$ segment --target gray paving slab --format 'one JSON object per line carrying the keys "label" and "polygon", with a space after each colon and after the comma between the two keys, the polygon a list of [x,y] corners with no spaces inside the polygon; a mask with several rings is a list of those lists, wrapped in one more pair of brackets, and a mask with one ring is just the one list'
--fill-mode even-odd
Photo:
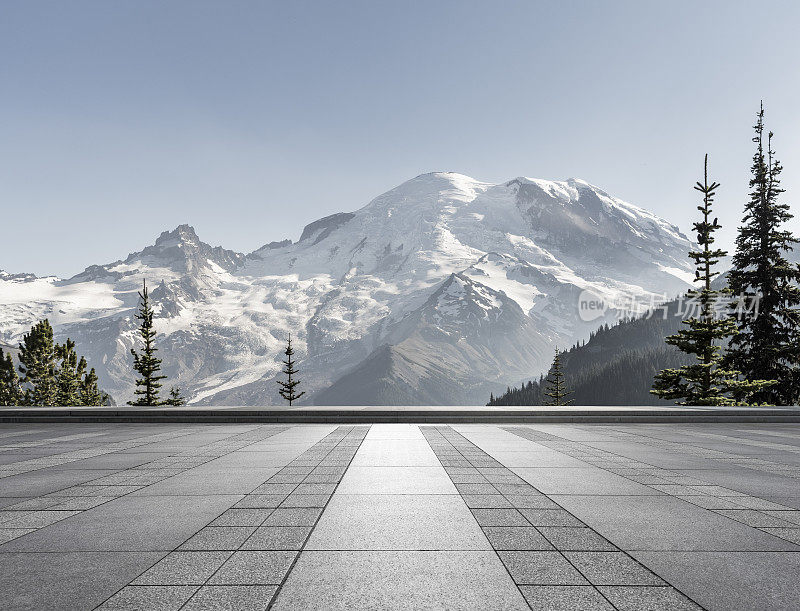
{"label": "gray paving slab", "polygon": [[441,466],[414,467],[359,466],[355,465],[350,467],[339,485],[338,491],[342,494],[456,494],[456,490],[447,474]]}
{"label": "gray paving slab", "polygon": [[579,468],[517,468],[512,470],[529,483],[545,494],[622,495],[661,495],[662,493],[649,487],[602,469],[587,466]]}
{"label": "gray paving slab", "polygon": [[114,610],[125,611],[136,610],[163,611],[176,611],[182,607],[197,590],[198,586],[127,586],[121,590],[97,608],[103,611],[110,611]]}
{"label": "gray paving slab", "polygon": [[302,609],[353,610],[358,609],[404,610],[409,609],[442,609],[471,611],[479,609],[528,610],[528,605],[493,551],[306,551],[301,554],[272,609],[284,611]]}
{"label": "gray paving slab", "polygon": [[280,585],[297,555],[296,551],[248,551],[237,551],[213,574],[208,583],[212,585]]}
{"label": "gray paving slab", "polygon": [[337,493],[333,497],[307,544],[308,550],[486,550],[490,547],[478,524],[459,496],[455,495],[346,495]]}
{"label": "gray paving slab", "polygon": [[235,503],[241,497],[233,496],[180,497],[141,497],[135,498],[128,496],[84,512],[4,545],[1,551],[143,551],[172,550],[194,533]]}
{"label": "gray paving slab", "polygon": [[64,469],[48,468],[8,477],[0,478],[0,497],[34,497],[41,496],[72,486],[80,484],[107,475],[115,473],[113,469],[102,470],[92,469]]}
{"label": "gray paving slab", "polygon": [[642,587],[620,586],[599,586],[598,588],[605,597],[620,611],[692,611],[700,609],[696,604],[674,589],[666,587]]}
{"label": "gray paving slab", "polygon": [[277,590],[276,586],[245,585],[227,586],[217,586],[211,585],[201,587],[183,607],[181,611],[264,611]]}
{"label": "gray paving slab", "polygon": [[686,594],[709,610],[726,611],[733,609],[744,611],[786,611],[800,608],[797,593],[797,577],[800,573],[800,553],[794,552],[670,552],[649,551],[645,552],[632,552],[633,556],[649,567],[668,582],[681,584],[681,588]]}
{"label": "gray paving slab", "polygon": [[207,468],[203,465],[156,483],[133,493],[137,496],[181,496],[190,495],[194,496],[217,495],[243,495],[248,493],[272,475],[278,472],[277,468],[254,469],[238,469],[233,468],[215,469]]}
{"label": "gray paving slab", "polygon": [[233,553],[232,551],[192,551],[190,552],[174,552],[169,554],[134,580],[131,585],[201,585],[217,571]]}
{"label": "gray paving slab", "polygon": [[540,609],[550,611],[614,611],[614,607],[609,602],[597,589],[591,586],[521,586],[520,589],[532,609]]}
{"label": "gray paving slab", "polygon": [[581,585],[589,583],[583,575],[560,553],[556,551],[527,551],[515,550],[513,551],[499,551],[498,554],[515,582],[522,585]]}
{"label": "gray paving slab", "polygon": [[751,551],[800,551],[800,547],[711,512],[672,497],[614,496],[569,496],[553,495],[554,500],[595,530],[624,550],[674,550]]}
{"label": "gray paving slab", "polygon": [[3,608],[18,611],[62,610],[93,609],[158,559],[163,553],[145,552],[69,552],[47,553],[8,553],[0,546],[0,589]]}

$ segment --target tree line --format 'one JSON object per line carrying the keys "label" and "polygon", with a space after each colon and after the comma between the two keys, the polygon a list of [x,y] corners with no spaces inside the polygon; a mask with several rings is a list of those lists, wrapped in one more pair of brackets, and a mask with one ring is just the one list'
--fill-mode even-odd
{"label": "tree line", "polygon": [[[702,217],[693,224],[699,248],[688,253],[695,264],[695,281],[700,287],[691,289],[685,296],[698,307],[693,316],[680,319],[677,300],[665,305],[666,317],[622,321],[610,329],[606,324],[590,336],[589,349],[576,345],[566,354],[574,398],[581,404],[646,404],[649,393],[661,400],[684,405],[770,405],[798,404],[800,395],[800,268],[785,257],[799,241],[784,226],[792,217],[788,204],[781,202],[780,175],[783,169],[772,147],[773,132],[765,132],[763,103],[757,114],[753,141],[756,145],[751,168],[750,193],[737,236],[732,268],[728,273],[726,286],[719,288],[717,264],[728,252],[714,247],[714,234],[722,227],[713,213],[713,202],[720,185],[708,178],[708,155],[704,163],[703,179],[693,187],[703,198],[697,208]],[[511,389],[499,397],[490,396],[489,405],[563,405],[552,396],[554,387],[565,387],[558,351],[548,376]]]}

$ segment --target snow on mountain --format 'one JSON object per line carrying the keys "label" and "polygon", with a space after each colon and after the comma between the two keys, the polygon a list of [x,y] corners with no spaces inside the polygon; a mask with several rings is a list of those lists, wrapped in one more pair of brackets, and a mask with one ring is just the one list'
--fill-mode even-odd
{"label": "snow on mountain", "polygon": [[277,404],[275,379],[280,367],[278,356],[289,331],[295,339],[308,401],[336,403],[484,403],[489,393],[541,372],[550,361],[552,348],[584,337],[603,320],[586,323],[578,317],[578,297],[584,289],[610,302],[671,296],[685,289],[692,274],[686,254],[691,244],[674,225],[578,179],[559,182],[520,178],[494,185],[451,172],[419,175],[380,196],[356,212],[334,214],[307,225],[298,241],[272,242],[247,255],[204,244],[188,224],[160,235],[155,244],[114,263],[92,266],[69,280],[0,273],[0,342],[14,344],[35,320],[49,316],[59,336],[73,337],[119,403],[131,397],[132,381],[129,352],[135,341],[133,315],[143,279],[148,280],[156,306],[160,353],[167,373],[195,403],[234,404]]}

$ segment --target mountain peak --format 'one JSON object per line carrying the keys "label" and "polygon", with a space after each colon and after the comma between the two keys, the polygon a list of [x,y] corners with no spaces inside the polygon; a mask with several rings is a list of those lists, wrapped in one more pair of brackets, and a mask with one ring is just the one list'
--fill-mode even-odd
{"label": "mountain peak", "polygon": [[163,231],[156,240],[155,246],[187,245],[190,244],[194,246],[202,244],[194,228],[188,224],[181,224],[172,231]]}

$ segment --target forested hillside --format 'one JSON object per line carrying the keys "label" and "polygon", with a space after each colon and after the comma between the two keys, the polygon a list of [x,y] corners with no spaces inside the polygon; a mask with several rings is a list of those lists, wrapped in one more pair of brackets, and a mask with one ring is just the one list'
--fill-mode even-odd
{"label": "forested hillside", "polygon": [[[668,303],[666,319],[662,309],[649,316],[624,320],[613,326],[604,325],[592,334],[587,342],[574,346],[562,354],[562,364],[568,388],[573,392],[569,397],[574,405],[669,405],[667,401],[660,400],[649,392],[656,372],[668,367],[678,367],[689,362],[691,358],[665,343],[663,338],[677,331],[683,317],[678,315],[678,301]],[[509,390],[501,396],[490,400],[491,406],[544,405],[542,379]]]}

